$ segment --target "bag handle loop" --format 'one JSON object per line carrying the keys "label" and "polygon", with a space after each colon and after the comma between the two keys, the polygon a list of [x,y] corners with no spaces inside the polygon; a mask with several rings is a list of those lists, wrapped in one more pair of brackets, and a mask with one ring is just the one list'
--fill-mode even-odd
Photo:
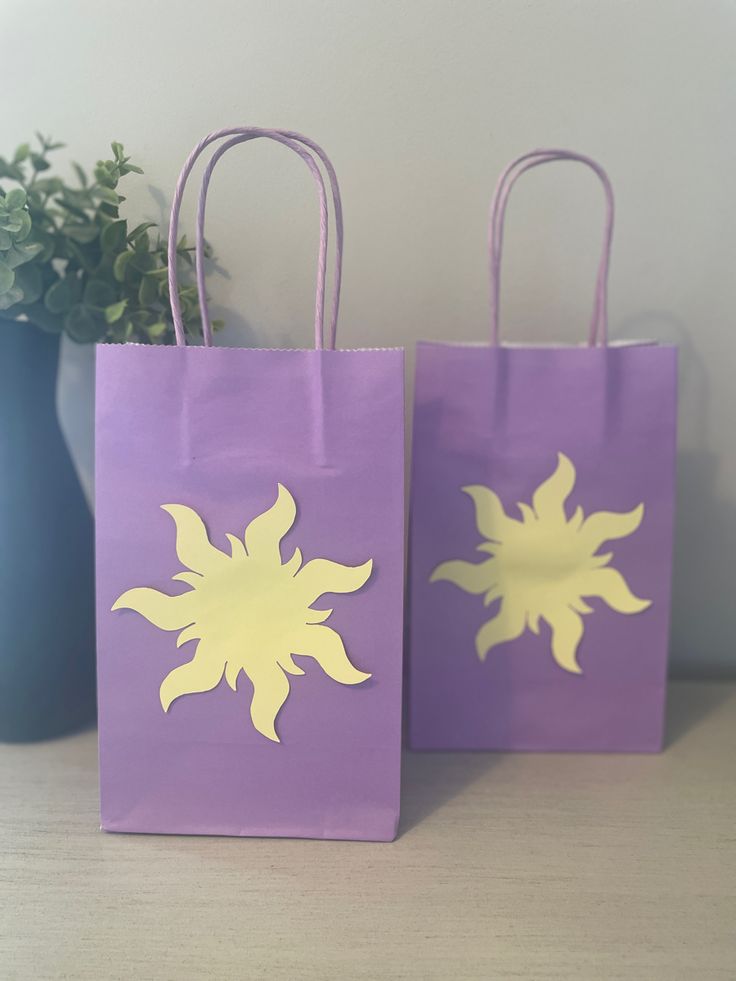
{"label": "bag handle loop", "polygon": [[614,220],[614,202],[612,186],[607,174],[601,165],[586,155],[563,149],[538,149],[518,157],[507,166],[498,180],[491,203],[488,233],[490,288],[490,312],[491,344],[496,347],[499,343],[500,272],[506,207],[511,189],[518,178],[526,171],[542,164],[560,160],[565,160],[582,163],[594,171],[602,183],[606,199],[606,214],[603,247],[597,275],[594,307],[590,326],[588,342],[590,346],[601,345],[606,347],[608,340],[607,305],[607,291]]}
{"label": "bag handle loop", "polygon": [[295,132],[254,127],[232,127],[211,133],[198,143],[187,158],[177,182],[173,199],[168,239],[168,275],[170,299],[177,344],[186,345],[186,339],[178,292],[178,273],[176,259],[176,246],[181,202],[188,177],[197,159],[209,144],[224,137],[235,137],[216,151],[205,172],[198,207],[196,254],[196,271],[205,346],[212,346],[212,331],[204,288],[204,242],[203,229],[207,190],[213,169],[222,154],[236,144],[258,138],[267,138],[286,145],[300,156],[308,166],[317,184],[320,198],[320,238],[315,306],[315,345],[319,350],[324,346],[323,333],[328,233],[327,201],[323,178],[312,156],[303,146],[311,148],[323,162],[330,180],[336,221],[336,250],[330,330],[328,344],[333,349],[335,344],[341,282],[343,229],[341,199],[335,170],[325,152],[313,141]]}
{"label": "bag handle loop", "polygon": [[[245,131],[241,135],[233,137],[219,146],[209,161],[204,173],[200,190],[197,213],[195,274],[198,287],[198,296],[202,322],[203,339],[205,346],[213,346],[212,328],[206,294],[204,252],[204,226],[207,194],[213,170],[224,153],[235,146],[266,135]],[[320,234],[315,305],[315,347],[321,348],[323,343],[328,224],[326,194],[323,179],[312,156],[294,141],[275,133],[267,137],[287,146],[299,155],[308,166],[317,184],[320,204]]]}

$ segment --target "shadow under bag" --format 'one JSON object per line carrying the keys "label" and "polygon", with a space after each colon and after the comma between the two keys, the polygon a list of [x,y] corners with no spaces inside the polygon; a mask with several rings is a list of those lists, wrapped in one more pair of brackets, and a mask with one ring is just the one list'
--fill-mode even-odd
{"label": "shadow under bag", "polygon": [[[492,202],[489,235],[492,294],[490,344],[420,343],[417,350],[411,498],[410,581],[409,737],[413,749],[656,751],[662,747],[669,627],[675,476],[677,349],[652,342],[610,344],[607,335],[607,280],[613,224],[613,195],[607,175],[594,160],[569,151],[539,150],[515,160],[502,175]],[[501,345],[498,328],[500,260],[506,199],[514,180],[527,169],[556,160],[578,161],[593,169],[603,183],[607,204],[607,222],[588,346]]]}
{"label": "shadow under bag", "polygon": [[[211,134],[196,147],[184,166],[174,198],[169,239],[170,290],[177,346],[102,345],[97,352],[97,586],[101,827],[111,831],[392,840],[399,814],[401,719],[404,481],[403,350],[335,350],[342,244],[340,197],[334,171],[319,146],[293,132],[234,127]],[[230,146],[263,136],[286,145],[306,161],[320,192],[321,229],[314,350],[257,350],[213,347],[204,290],[203,233],[206,192],[213,165]],[[205,345],[187,346],[177,291],[176,250],[178,215],[186,178],[202,150],[219,137],[232,137],[218,148],[206,170],[199,205],[196,265]],[[322,160],[332,184],[337,234],[334,292],[329,338],[323,341],[327,240],[327,199],[320,169],[306,146]]]}

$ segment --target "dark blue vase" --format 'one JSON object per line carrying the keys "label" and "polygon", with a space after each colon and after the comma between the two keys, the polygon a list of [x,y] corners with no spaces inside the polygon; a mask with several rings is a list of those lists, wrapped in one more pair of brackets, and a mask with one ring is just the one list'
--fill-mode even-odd
{"label": "dark blue vase", "polygon": [[60,338],[29,324],[3,320],[0,324],[0,741],[28,741],[54,737],[89,725],[95,718],[93,521],[57,420],[55,399]]}

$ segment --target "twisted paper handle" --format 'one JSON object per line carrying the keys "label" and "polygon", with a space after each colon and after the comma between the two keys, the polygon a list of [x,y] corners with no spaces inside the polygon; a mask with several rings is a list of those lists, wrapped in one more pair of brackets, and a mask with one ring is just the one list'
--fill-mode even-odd
{"label": "twisted paper handle", "polygon": [[490,288],[490,315],[491,345],[499,345],[500,270],[506,207],[511,189],[518,178],[526,171],[540,165],[559,160],[579,162],[591,168],[601,180],[606,198],[606,216],[603,247],[597,275],[594,307],[589,330],[589,344],[606,346],[608,338],[607,305],[607,291],[614,220],[614,201],[612,187],[608,176],[602,166],[588,156],[563,149],[539,149],[522,155],[507,166],[498,180],[491,203],[488,232]]}

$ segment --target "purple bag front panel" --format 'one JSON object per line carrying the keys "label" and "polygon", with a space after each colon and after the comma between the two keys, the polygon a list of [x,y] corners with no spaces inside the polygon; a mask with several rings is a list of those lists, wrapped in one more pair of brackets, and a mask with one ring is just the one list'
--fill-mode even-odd
{"label": "purple bag front panel", "polygon": [[[410,592],[409,737],[412,748],[434,750],[658,751],[662,745],[669,629],[675,474],[677,349],[652,345],[601,348],[499,347],[420,343],[417,354],[413,441],[410,550]],[[629,513],[643,503],[643,516],[635,531],[599,546],[597,556],[610,553],[619,595],[627,590],[651,604],[639,613],[618,613],[599,597],[562,597],[552,618],[581,623],[584,630],[577,651],[578,674],[561,667],[552,655],[552,625],[527,615],[519,636],[491,646],[482,661],[475,647],[479,632],[498,613],[505,598],[497,593],[482,595],[458,586],[452,560],[480,563],[499,551],[498,542],[485,542],[477,526],[472,493],[462,488],[485,487],[495,492],[517,535],[526,505],[526,521],[538,527],[531,506],[534,493],[562,464],[576,476],[564,504],[563,522],[600,512]],[[566,603],[576,601],[585,612],[577,615]]]}
{"label": "purple bag front panel", "polygon": [[[395,837],[399,812],[401,723],[404,485],[403,351],[292,351],[108,345],[97,349],[97,582],[99,726],[102,828],[112,831],[390,840]],[[290,691],[276,719],[277,743],[254,728],[249,712],[253,686],[241,673],[234,692],[224,677],[214,689],[178,697],[164,712],[158,691],[168,673],[193,657],[194,643],[176,647],[177,633],[158,628],[133,609],[111,609],[125,591],[148,586],[169,594],[185,593],[186,585],[171,578],[186,568],[176,555],[176,527],[161,505],[175,503],[193,509],[203,519],[211,544],[230,556],[227,532],[242,539],[247,523],[273,506],[281,483],[296,502],[296,520],[279,545],[283,564],[299,547],[305,564],[318,557],[355,567],[373,559],[371,575],[361,589],[320,598],[313,606],[333,610],[326,625],[340,636],[353,667],[372,676],[361,683],[338,683],[310,656],[293,659],[304,674],[289,674]]]}

